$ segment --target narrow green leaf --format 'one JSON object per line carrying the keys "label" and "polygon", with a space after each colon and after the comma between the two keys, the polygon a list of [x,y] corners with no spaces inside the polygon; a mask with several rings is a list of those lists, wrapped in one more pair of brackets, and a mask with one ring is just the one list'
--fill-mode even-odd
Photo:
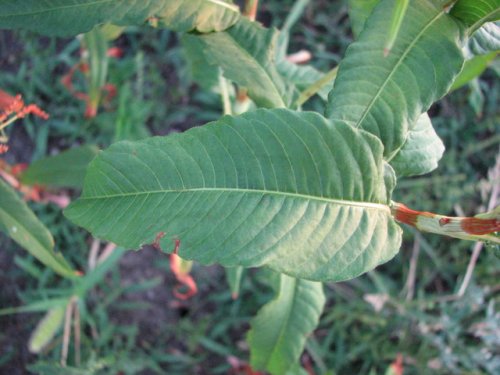
{"label": "narrow green leaf", "polygon": [[465,62],[464,66],[462,70],[455,80],[450,90],[455,90],[461,87],[469,82],[474,79],[480,76],[497,56],[499,52],[491,52],[487,54],[475,56]]}
{"label": "narrow green leaf", "polygon": [[97,27],[84,34],[83,39],[83,44],[88,52],[89,70],[88,88],[89,102],[87,105],[87,111],[91,111],[92,116],[96,114],[101,100],[103,86],[106,84],[108,72],[109,60],[107,53],[108,49],[108,40],[105,30],[101,27]]}
{"label": "narrow green leaf", "polygon": [[107,363],[105,360],[101,359],[105,364],[98,362],[87,368],[78,368],[70,366],[63,366],[58,363],[54,362],[45,362],[39,361],[34,364],[27,366],[27,370],[33,373],[40,375],[94,375],[98,372],[96,371],[106,368],[110,365],[110,360],[106,357]]}
{"label": "narrow green leaf", "polygon": [[427,0],[411,1],[397,39],[389,56],[383,57],[383,51],[387,30],[387,16],[392,9],[393,0],[382,0],[372,13],[357,41],[350,45],[342,62],[332,91],[329,96],[327,115],[332,118],[345,121],[357,128],[362,128],[379,137],[384,145],[384,156],[389,159],[395,155],[406,140],[410,128],[417,120],[421,113],[425,112],[431,104],[445,94],[461,68],[464,60],[461,49],[461,29],[458,23],[444,12],[441,6]]}
{"label": "narrow green leaf", "polygon": [[294,24],[300,19],[310,1],[311,0],[296,0],[288,13],[284,23],[280,31],[284,33],[289,33]]}
{"label": "narrow green leaf", "polygon": [[36,354],[38,353],[52,340],[64,321],[65,309],[62,305],[51,309],[45,315],[39,322],[30,337],[28,345],[29,351]]}
{"label": "narrow green leaf", "polygon": [[444,153],[445,147],[443,143],[435,131],[428,115],[424,113],[419,118],[414,125],[409,131],[408,138],[398,153],[390,162],[395,171],[398,176],[408,176],[421,175],[432,171],[437,168],[439,161]]}
{"label": "narrow green leaf", "polygon": [[397,37],[404,17],[409,4],[409,0],[397,0],[395,2],[391,17],[391,21],[388,35],[386,43],[384,49],[384,54],[387,56],[392,48]]}
{"label": "narrow green leaf", "polygon": [[76,223],[88,229],[97,237],[104,238],[127,248],[138,249],[142,244],[152,243],[159,232],[165,232],[161,248],[171,249],[174,237],[180,239],[180,257],[207,264],[216,262],[226,266],[251,267],[265,265],[290,275],[315,280],[340,280],[352,278],[392,258],[399,249],[402,231],[390,215],[388,191],[385,185],[385,165],[380,141],[371,135],[340,122],[333,124],[318,114],[277,109],[249,112],[237,117],[225,116],[220,121],[180,134],[134,142],[119,142],[98,155],[88,168],[82,196],[66,210],[66,215]]}
{"label": "narrow green leaf", "polygon": [[49,231],[38,219],[23,200],[20,199],[16,192],[0,178],[0,230],[4,232],[22,247],[41,262],[62,276],[71,278],[76,277],[75,271],[69,265],[60,253],[55,253],[53,249],[54,245],[53,239]]}
{"label": "narrow green leaf", "polygon": [[239,266],[237,267],[229,267],[225,268],[226,276],[231,292],[232,298],[235,299],[239,296],[240,293],[241,281],[244,270],[243,267]]}
{"label": "narrow green leaf", "polygon": [[202,45],[205,56],[210,63],[221,67],[225,77],[248,89],[248,95],[258,106],[272,108],[285,107],[292,102],[293,90],[293,85],[287,84],[277,70],[275,62],[276,46],[278,35],[277,30],[264,28],[257,23],[241,18],[234,26],[223,32],[199,35],[198,37]]}
{"label": "narrow green leaf", "polygon": [[145,100],[132,88],[130,82],[120,86],[117,112],[117,116],[115,122],[115,128],[114,141],[129,140],[136,140],[143,139],[149,136],[150,133],[145,124],[147,119],[153,108],[153,104],[151,101]]}
{"label": "narrow green leaf", "polygon": [[252,367],[259,370],[265,370],[273,374],[284,374],[297,363],[304,348],[307,337],[317,326],[325,303],[325,298],[321,283],[292,278],[281,274],[279,289],[276,298],[262,308],[251,323],[251,329],[248,335],[251,356],[250,361]]}
{"label": "narrow green leaf", "polygon": [[145,24],[147,20],[152,17],[157,18],[159,27],[165,27],[178,31],[186,31],[195,30],[202,32],[221,31],[234,24],[240,16],[238,7],[229,0],[82,0],[1,0],[0,5],[0,28],[9,29],[26,29],[49,35],[69,36],[89,31],[96,25],[110,23],[124,26]]}
{"label": "narrow green leaf", "polygon": [[364,27],[366,21],[372,12],[374,8],[379,2],[381,0],[348,0],[348,12],[354,36],[358,37]]}
{"label": "narrow green leaf", "polygon": [[458,0],[450,11],[450,14],[464,22],[469,28],[469,35],[487,22],[494,21],[500,19],[500,0]]}
{"label": "narrow green leaf", "polygon": [[109,256],[102,262],[97,265],[94,269],[77,280],[76,280],[74,288],[73,295],[79,296],[81,299],[85,298],[85,294],[97,284],[102,281],[105,275],[118,263],[125,253],[125,250],[121,248],[115,248]]}
{"label": "narrow green leaf", "polygon": [[24,171],[21,176],[21,180],[24,184],[33,185],[35,184],[48,186],[82,188],[86,168],[90,162],[98,154],[98,147],[91,145],[83,146],[72,148],[57,155],[41,159],[31,164],[29,168]]}
{"label": "narrow green leaf", "polygon": [[66,298],[61,298],[38,301],[33,302],[27,305],[16,307],[11,307],[0,309],[0,316],[5,315],[21,313],[27,313],[45,311],[59,307],[67,305],[69,301],[70,297],[69,296]]}

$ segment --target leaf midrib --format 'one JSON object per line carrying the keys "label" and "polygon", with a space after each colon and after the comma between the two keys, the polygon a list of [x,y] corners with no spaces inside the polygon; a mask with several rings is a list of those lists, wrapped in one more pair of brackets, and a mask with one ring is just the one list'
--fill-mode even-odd
{"label": "leaf midrib", "polygon": [[[62,5],[36,11],[21,13],[1,14],[0,18],[30,16],[37,15],[49,12],[58,11],[68,9],[75,9],[83,7],[90,7],[96,5],[101,5],[107,3],[111,3],[117,0],[100,0],[89,3],[81,4]],[[231,6],[231,4],[227,3],[217,0],[205,0],[212,3],[217,6],[225,7],[225,8],[234,12],[238,12],[239,11],[235,6]]]}
{"label": "leaf midrib", "polygon": [[422,36],[427,30],[430,27],[441,17],[445,14],[444,11],[440,11],[437,15],[430,20],[425,26],[417,35],[415,39],[410,43],[401,56],[398,60],[394,67],[391,71],[367,106],[362,114],[360,119],[353,125],[357,128],[359,128],[366,117],[371,110],[377,100],[378,100],[386,86],[392,78],[392,77],[406,58],[415,45],[420,40]]}
{"label": "leaf midrib", "polygon": [[331,203],[341,205],[377,209],[389,212],[390,214],[390,209],[388,205],[380,203],[357,201],[343,200],[297,193],[257,189],[227,188],[194,188],[190,189],[172,189],[156,190],[137,192],[113,194],[96,196],[83,196],[78,199],[81,200],[95,200],[128,197],[133,196],[157,194],[178,193],[205,192],[232,192],[248,194],[259,194],[276,195],[294,198]]}

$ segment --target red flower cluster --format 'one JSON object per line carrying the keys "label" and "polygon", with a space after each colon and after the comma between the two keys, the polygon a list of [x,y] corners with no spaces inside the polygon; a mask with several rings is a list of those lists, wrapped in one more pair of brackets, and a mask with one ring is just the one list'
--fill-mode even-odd
{"label": "red flower cluster", "polygon": [[0,89],[0,123],[2,123],[10,117],[8,116],[14,115],[18,118],[22,118],[29,114],[33,114],[45,120],[49,119],[49,115],[37,106],[33,104],[25,105],[21,95],[12,96],[5,92]]}
{"label": "red flower cluster", "polygon": [[29,114],[33,114],[45,120],[49,118],[49,115],[37,106],[33,104],[26,105],[22,99],[21,95],[12,96],[4,91],[0,89],[0,154],[3,154],[7,152],[9,148],[5,143],[8,139],[3,130],[6,127],[16,120],[24,117]]}
{"label": "red flower cluster", "polygon": [[[66,89],[76,98],[85,102],[86,103],[85,116],[87,118],[92,118],[96,116],[98,108],[97,107],[98,103],[94,103],[93,101],[87,93],[76,90],[73,84],[73,79],[76,72],[79,71],[88,76],[90,69],[88,63],[84,62],[79,62],[71,68],[61,79],[61,82]],[[107,83],[100,89],[105,92],[104,103],[109,103],[116,95],[117,91],[116,86],[110,83]],[[123,50],[118,47],[110,47],[107,52],[107,56],[114,58],[119,58],[123,56]]]}

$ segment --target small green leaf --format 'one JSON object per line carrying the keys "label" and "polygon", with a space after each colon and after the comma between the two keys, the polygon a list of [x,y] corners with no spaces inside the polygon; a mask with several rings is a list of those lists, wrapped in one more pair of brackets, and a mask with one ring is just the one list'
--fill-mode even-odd
{"label": "small green leaf", "polygon": [[500,0],[458,0],[450,11],[450,14],[464,22],[469,28],[469,34],[470,34],[482,26],[485,22],[500,20]]}
{"label": "small green leaf", "polygon": [[61,306],[50,309],[39,322],[30,337],[28,345],[29,351],[32,353],[38,354],[46,345],[48,345],[63,324],[65,312],[65,308]]}
{"label": "small green leaf", "polygon": [[475,56],[465,62],[464,66],[462,70],[455,80],[450,90],[455,90],[461,87],[469,82],[474,79],[480,76],[497,56],[499,52],[491,52],[487,54]]}
{"label": "small green leaf", "polygon": [[222,31],[237,21],[240,15],[238,7],[228,0],[83,0],[1,0],[0,5],[0,28],[15,29],[22,28],[49,35],[68,36],[90,31],[95,25],[110,23],[123,26],[145,24],[147,20],[152,17],[156,18],[160,27],[164,27],[179,31],[185,31],[196,30],[200,32]]}
{"label": "small green leaf", "polygon": [[54,245],[53,239],[49,231],[38,219],[23,200],[20,199],[16,192],[0,178],[0,230],[4,232],[22,247],[41,262],[62,276],[71,278],[76,277],[75,271],[69,265],[60,253],[55,253],[53,249]]}
{"label": "small green leaf", "polygon": [[88,167],[82,196],[64,212],[76,223],[88,229],[97,237],[106,239],[126,248],[140,248],[143,244],[152,243],[159,232],[165,232],[161,247],[170,249],[173,237],[181,241],[179,256],[206,264],[219,263],[225,266],[255,267],[265,265],[293,276],[317,280],[342,280],[352,278],[392,258],[399,249],[402,231],[391,216],[385,176],[386,170],[380,141],[371,135],[340,122],[333,124],[318,114],[274,109],[249,112],[237,117],[226,116],[214,123],[179,134],[133,142],[119,142],[100,154]]}
{"label": "small green leaf", "polygon": [[421,175],[432,171],[437,168],[439,161],[444,153],[445,147],[443,143],[435,131],[428,115],[424,113],[419,118],[414,125],[410,128],[407,139],[402,148],[390,162],[395,171],[398,176],[408,176]]}
{"label": "small green leaf", "polygon": [[264,306],[258,313],[251,323],[251,329],[248,334],[251,357],[250,362],[252,367],[259,370],[265,370],[273,374],[285,374],[292,366],[296,365],[304,348],[307,337],[317,326],[325,303],[325,297],[323,293],[323,287],[321,283],[292,278],[282,274],[279,280],[279,290],[276,298]]}
{"label": "small green leaf", "polygon": [[38,160],[30,165],[21,175],[21,180],[24,184],[33,185],[35,184],[48,186],[80,188],[82,187],[86,168],[90,162],[98,154],[98,147],[91,145],[83,146],[72,148],[57,155]]}
{"label": "small green leaf", "polygon": [[399,150],[407,139],[409,129],[417,120],[421,113],[425,112],[433,102],[446,94],[454,79],[461,69],[464,60],[461,48],[461,24],[445,13],[441,5],[428,0],[411,1],[397,38],[389,56],[384,57],[383,53],[387,32],[387,20],[393,5],[394,0],[381,0],[367,21],[363,30],[358,39],[348,47],[345,57],[340,65],[333,89],[329,96],[328,117],[347,122],[356,128],[362,128],[379,137],[384,145],[384,156],[390,160]]}
{"label": "small green leaf", "polygon": [[[309,65],[303,65],[295,64],[285,59],[277,62],[277,68],[280,74],[289,82],[294,84],[298,91],[302,91],[307,89],[313,84],[323,78],[326,75]],[[333,84],[333,80],[331,80],[324,84],[317,92],[322,99],[327,100],[328,93],[330,92]]]}
{"label": "small green leaf", "polygon": [[275,62],[276,46],[278,35],[277,30],[264,28],[257,23],[242,18],[234,26],[223,32],[199,35],[198,38],[203,46],[203,50],[206,58],[211,64],[221,66],[225,77],[248,89],[248,95],[258,106],[272,108],[285,107],[291,103],[293,98],[293,85],[286,83],[277,70]]}

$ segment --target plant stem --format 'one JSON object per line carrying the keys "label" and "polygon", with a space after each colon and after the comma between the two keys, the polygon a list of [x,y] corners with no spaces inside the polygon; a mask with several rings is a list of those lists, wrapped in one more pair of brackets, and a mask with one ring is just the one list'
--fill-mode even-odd
{"label": "plant stem", "polygon": [[66,308],[65,315],[65,320],[63,333],[63,337],[61,355],[61,366],[66,367],[71,331],[71,326],[75,297],[72,297],[69,301]]}
{"label": "plant stem", "polygon": [[[484,242],[477,242],[474,247],[465,275],[459,290],[457,293],[458,298],[464,295],[472,277],[478,258],[482,250]],[[496,164],[491,174],[490,180],[492,180],[492,189],[488,205],[487,211],[491,211],[496,206],[500,188],[498,181],[500,177],[500,157],[497,157]]]}
{"label": "plant stem", "polygon": [[75,362],[76,366],[80,366],[81,358],[81,333],[80,329],[81,323],[80,313],[78,303],[78,302],[75,298],[74,303],[74,334],[75,356]]}
{"label": "plant stem", "polygon": [[335,67],[325,74],[323,77],[316,81],[303,91],[297,99],[294,105],[297,107],[299,107],[307,101],[327,84],[333,82],[337,76],[338,67]]}
{"label": "plant stem", "polygon": [[245,0],[245,4],[244,8],[243,15],[252,21],[255,21],[256,17],[259,0]]}
{"label": "plant stem", "polygon": [[224,78],[222,73],[222,69],[219,68],[219,84],[221,92],[221,95],[223,107],[223,114],[226,115],[231,115],[232,113],[231,101],[230,100],[228,86],[228,81]]}
{"label": "plant stem", "polygon": [[17,114],[6,121],[4,123],[0,124],[0,130],[2,130],[15,121],[19,118]]}
{"label": "plant stem", "polygon": [[420,251],[420,240],[421,236],[417,233],[414,238],[414,241],[412,253],[410,261],[410,265],[407,279],[406,284],[407,295],[406,296],[406,300],[409,301],[413,299],[415,287],[416,274],[418,259]]}

